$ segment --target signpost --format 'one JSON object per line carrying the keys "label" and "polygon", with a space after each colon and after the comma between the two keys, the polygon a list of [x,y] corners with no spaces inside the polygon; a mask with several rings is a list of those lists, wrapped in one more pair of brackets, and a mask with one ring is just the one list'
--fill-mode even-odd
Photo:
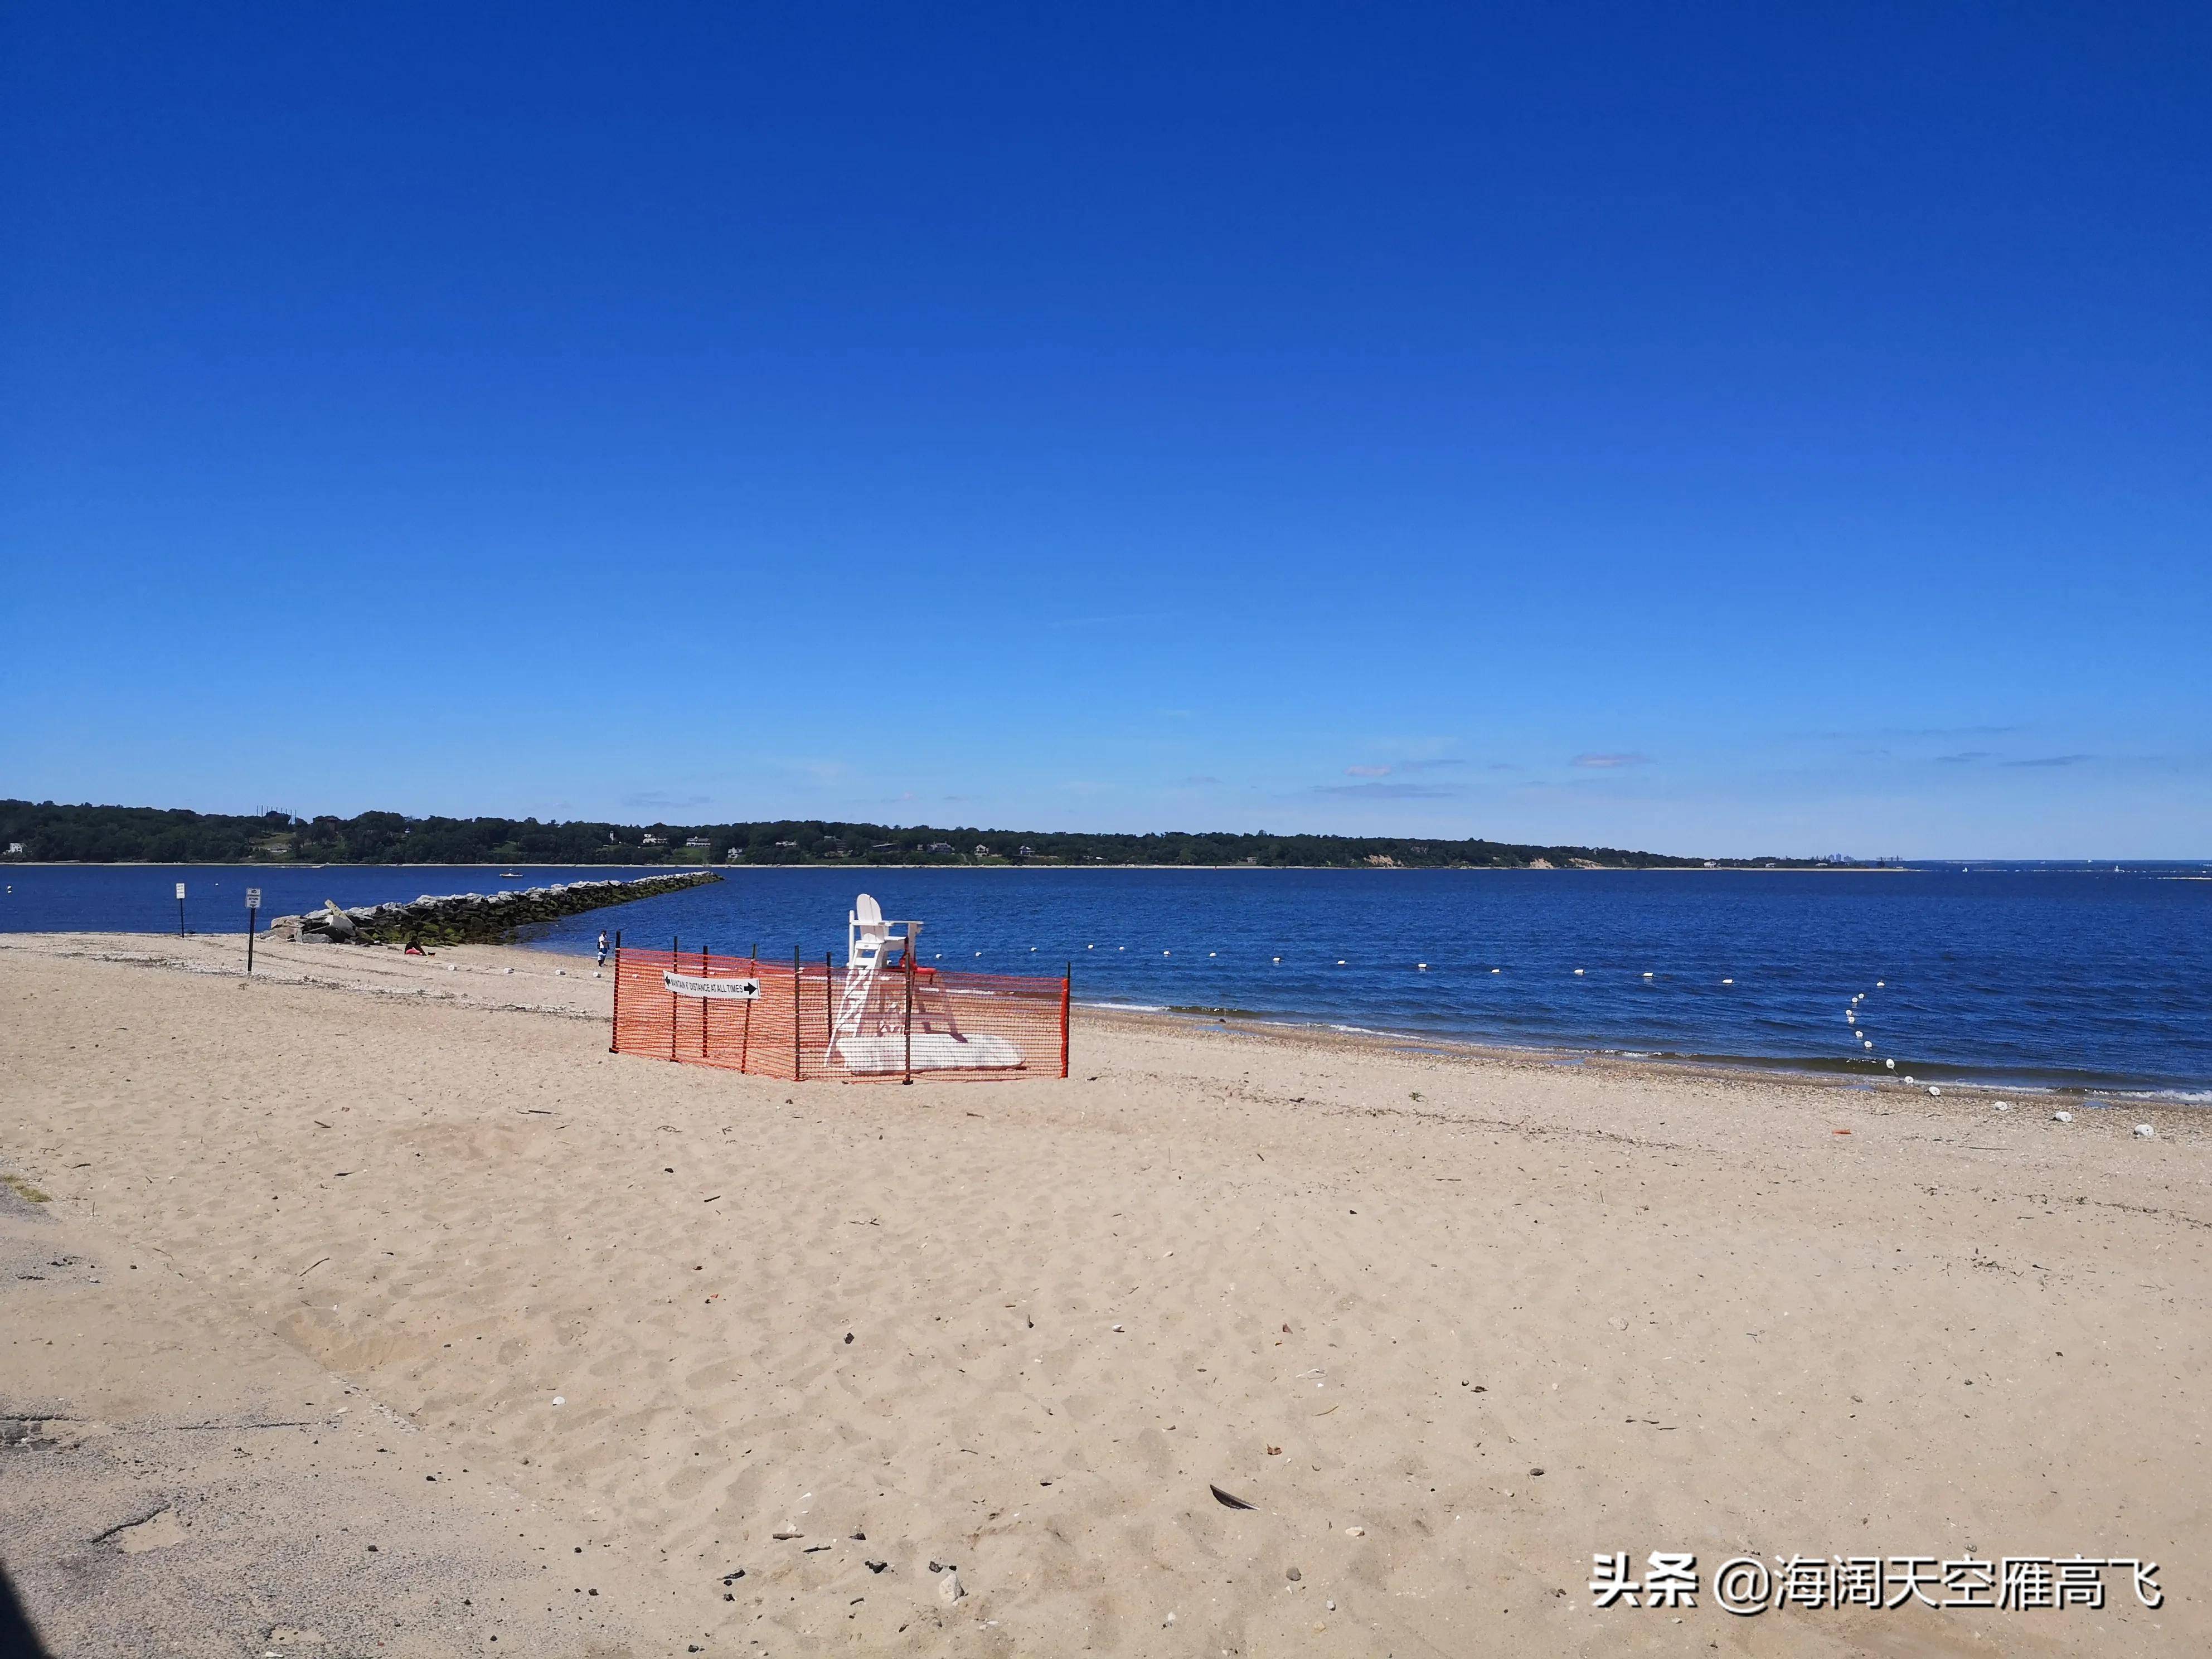
{"label": "signpost", "polygon": [[248,913],[248,946],[246,971],[250,977],[252,971],[255,933],[258,930],[258,911],[261,902],[262,894],[258,888],[248,888],[246,891],[246,899]]}
{"label": "signpost", "polygon": [[185,936],[185,902],[186,896],[185,884],[180,881],[175,884],[175,896],[179,908],[179,931],[180,939]]}

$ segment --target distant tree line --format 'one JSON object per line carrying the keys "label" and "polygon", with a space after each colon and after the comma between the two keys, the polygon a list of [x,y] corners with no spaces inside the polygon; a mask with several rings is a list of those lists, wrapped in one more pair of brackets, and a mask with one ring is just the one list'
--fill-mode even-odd
{"label": "distant tree line", "polygon": [[283,811],[243,817],[165,809],[0,800],[0,847],[15,861],[372,864],[726,864],[773,865],[847,864],[924,866],[1029,865],[1315,867],[1611,867],[1774,866],[1802,861],[1778,859],[1706,860],[1611,848],[1516,844],[1479,839],[1171,832],[1140,835],[912,827],[808,820],[696,825],[542,823],[534,818],[411,817],[392,812],[301,817]]}

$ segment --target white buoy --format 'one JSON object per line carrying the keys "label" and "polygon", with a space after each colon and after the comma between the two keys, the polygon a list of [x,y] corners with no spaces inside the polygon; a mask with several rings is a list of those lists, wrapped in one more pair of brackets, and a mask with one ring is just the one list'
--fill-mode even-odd
{"label": "white buoy", "polygon": [[1894,1070],[1895,1066],[1895,1062],[1893,1058],[1884,1060],[1885,1065],[1887,1069]]}
{"label": "white buoy", "polygon": [[1338,959],[1336,965],[1346,965],[1345,959]]}
{"label": "white buoy", "polygon": [[1882,988],[1886,987],[1886,981],[1878,981],[1876,988]]}
{"label": "white buoy", "polygon": [[1573,970],[1574,975],[1577,976],[1583,975],[1585,970],[1582,969],[1578,968]]}
{"label": "white buoy", "polygon": [[1428,970],[1428,964],[1425,962],[1417,963],[1417,970],[1425,972]]}
{"label": "white buoy", "polygon": [[1210,951],[1207,954],[1210,959],[1218,956],[1218,952]]}
{"label": "white buoy", "polygon": [[1164,957],[1171,956],[1171,951],[1164,949],[1162,953]]}
{"label": "white buoy", "polygon": [[1866,1050],[1870,1050],[1875,1047],[1870,1040],[1863,1042],[1863,1046]]}
{"label": "white buoy", "polygon": [[1502,969],[1494,967],[1491,971],[1492,974],[1496,975],[1502,973]]}
{"label": "white buoy", "polygon": [[1720,982],[1722,985],[1728,986],[1733,985],[1734,981],[1732,978],[1723,978]]}
{"label": "white buoy", "polygon": [[1279,964],[1282,959],[1279,955],[1271,959],[1273,963]]}
{"label": "white buoy", "polygon": [[1642,973],[1642,977],[1645,979],[1652,979],[1654,975],[1653,972],[1648,970]]}

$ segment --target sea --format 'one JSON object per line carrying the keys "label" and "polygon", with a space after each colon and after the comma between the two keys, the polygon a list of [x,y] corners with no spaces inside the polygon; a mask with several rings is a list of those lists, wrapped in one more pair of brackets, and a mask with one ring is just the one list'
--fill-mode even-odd
{"label": "sea", "polygon": [[[2212,865],[1969,864],[1882,871],[1320,871],[1138,869],[730,868],[720,883],[529,928],[520,942],[553,952],[588,952],[602,927],[631,943],[782,958],[844,952],[844,919],[857,892],[872,892],[890,917],[921,921],[921,959],[973,970],[1071,975],[1078,1003],[1376,1032],[1412,1048],[1459,1041],[1543,1052],[1565,1063],[1601,1054],[2066,1091],[2090,1105],[2136,1095],[2212,1105]],[[261,889],[264,916],[311,908],[650,872],[613,868],[380,866],[15,866],[1,871],[0,930],[172,931],[179,925],[175,884],[185,884],[183,925],[195,933],[244,934],[246,889]]]}

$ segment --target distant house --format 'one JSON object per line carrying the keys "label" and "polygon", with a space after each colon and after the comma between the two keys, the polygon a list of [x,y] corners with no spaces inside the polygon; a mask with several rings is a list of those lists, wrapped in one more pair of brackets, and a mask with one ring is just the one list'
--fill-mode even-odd
{"label": "distant house", "polygon": [[951,844],[940,842],[931,844],[927,850],[933,854],[951,854],[954,850]]}
{"label": "distant house", "polygon": [[787,840],[775,842],[776,848],[786,850],[796,850],[799,845],[796,841]]}
{"label": "distant house", "polygon": [[974,856],[980,858],[993,856],[992,849],[987,845],[979,843],[974,848]]}
{"label": "distant house", "polygon": [[741,850],[734,845],[726,849],[725,860],[726,864],[735,865],[742,862]]}
{"label": "distant house", "polygon": [[26,844],[19,841],[8,843],[7,856],[22,856],[26,851]]}
{"label": "distant house", "polygon": [[1033,848],[1030,846],[1025,844],[1019,847],[1018,855],[1024,858],[1034,856]]}
{"label": "distant house", "polygon": [[687,839],[684,845],[687,849],[709,849],[711,845],[709,838],[702,836],[694,836]]}
{"label": "distant house", "polygon": [[641,838],[644,846],[665,846],[666,842],[665,837],[647,832]]}

